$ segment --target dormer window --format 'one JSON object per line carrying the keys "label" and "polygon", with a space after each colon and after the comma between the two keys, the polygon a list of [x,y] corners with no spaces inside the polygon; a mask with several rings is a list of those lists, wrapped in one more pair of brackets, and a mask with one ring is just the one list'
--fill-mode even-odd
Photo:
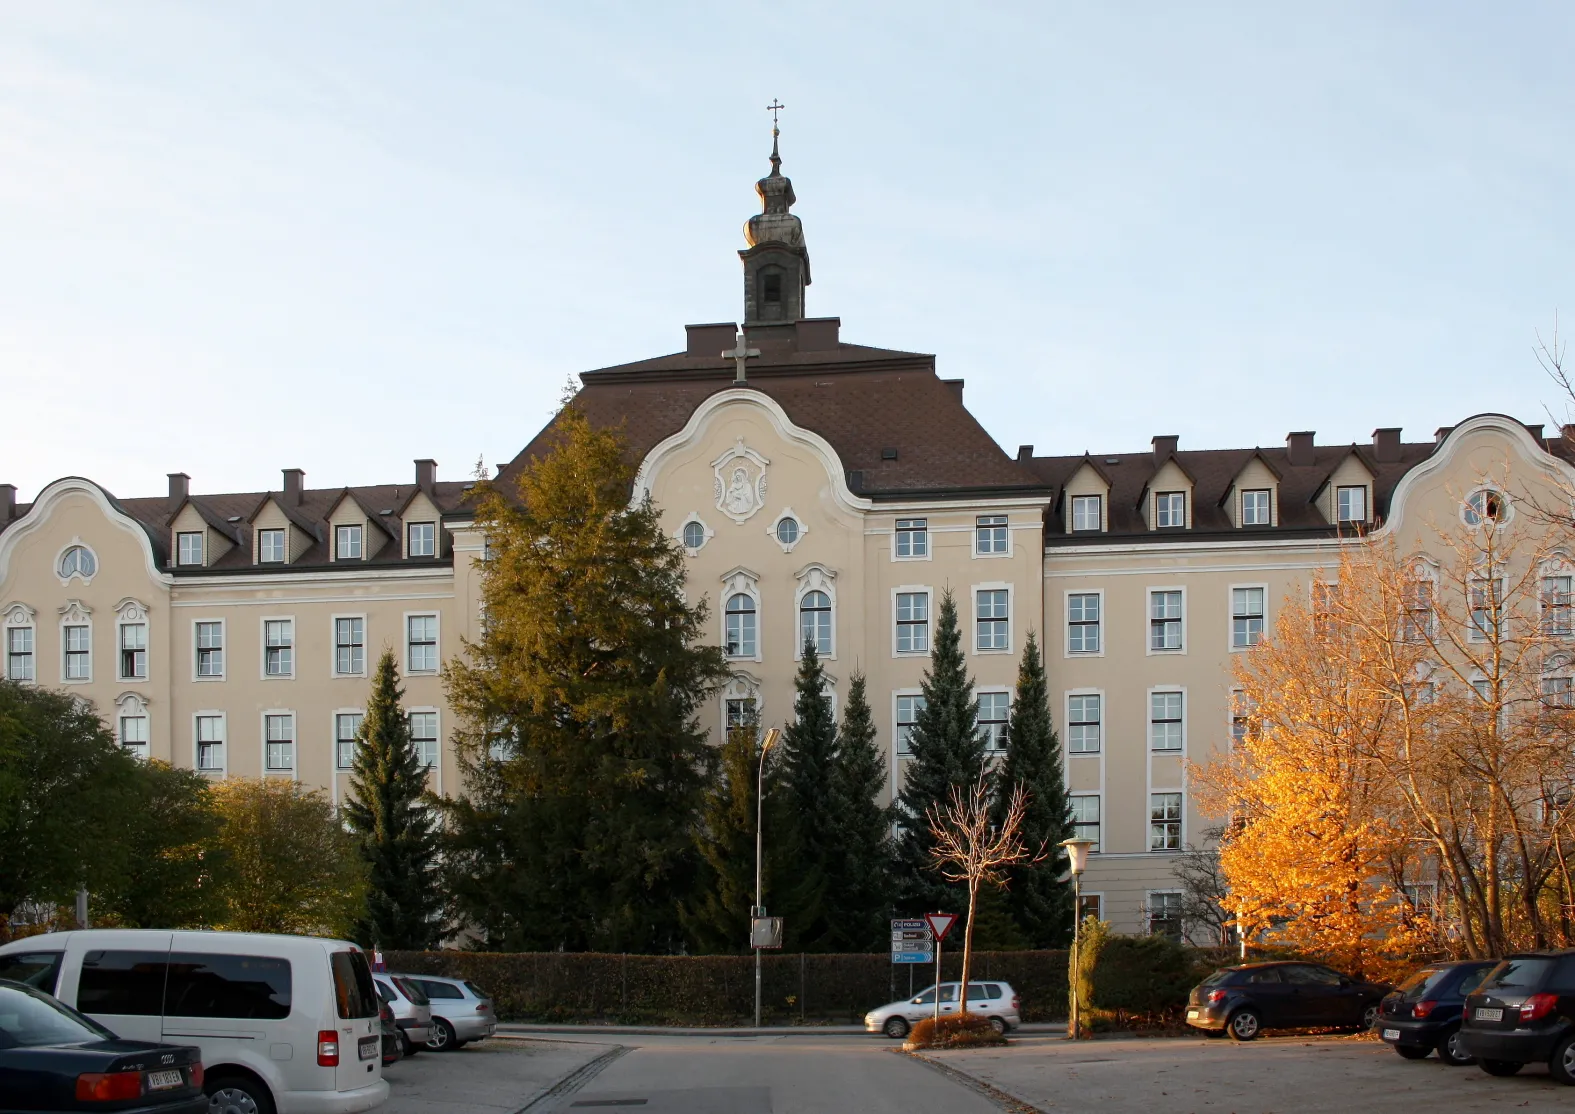
{"label": "dormer window", "polygon": [[203,566],[204,535],[200,532],[182,532],[177,535],[177,565],[182,566]]}
{"label": "dormer window", "polygon": [[1368,520],[1367,509],[1367,488],[1363,486],[1340,486],[1336,493],[1336,522],[1341,523],[1364,523]]}
{"label": "dormer window", "polygon": [[1267,490],[1248,490],[1241,493],[1241,526],[1267,526],[1271,524],[1271,492]]}
{"label": "dormer window", "polygon": [[1182,528],[1186,525],[1185,508],[1185,492],[1157,492],[1155,499],[1156,528]]}
{"label": "dormer window", "polygon": [[1098,495],[1082,495],[1072,497],[1072,528],[1074,532],[1099,532],[1102,528],[1102,497]]}
{"label": "dormer window", "polygon": [[429,521],[408,524],[408,555],[412,557],[434,557],[436,553],[436,524]]}
{"label": "dormer window", "polygon": [[282,529],[264,529],[258,531],[258,559],[260,563],[284,563],[286,559],[286,531]]}
{"label": "dormer window", "polygon": [[335,555],[337,560],[359,560],[362,555],[362,525],[347,525],[335,527]]}

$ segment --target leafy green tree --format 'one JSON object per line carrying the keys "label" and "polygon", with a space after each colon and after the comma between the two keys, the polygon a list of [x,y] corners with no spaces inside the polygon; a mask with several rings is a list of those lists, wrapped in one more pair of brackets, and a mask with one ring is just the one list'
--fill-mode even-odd
{"label": "leafy green tree", "polygon": [[839,935],[834,910],[828,906],[828,891],[842,867],[843,849],[834,786],[837,744],[837,731],[823,669],[813,642],[803,643],[795,684],[794,717],[782,732],[781,755],[783,790],[789,822],[785,840],[793,867],[791,880],[780,904],[785,921],[786,946],[795,950],[828,951]]}
{"label": "leafy green tree", "polygon": [[711,757],[696,712],[728,673],[719,648],[703,645],[706,607],[684,600],[684,554],[662,528],[651,502],[629,505],[634,472],[619,431],[595,428],[571,402],[557,415],[552,451],[531,461],[520,476],[516,500],[484,481],[477,483],[476,522],[489,540],[489,557],[481,564],[480,591],[487,620],[482,633],[445,672],[449,699],[467,723],[459,742],[467,794],[447,803],[452,888],[457,909],[492,948],[668,952],[684,943],[679,909],[696,881],[699,859],[694,840]]}
{"label": "leafy green tree", "polygon": [[[1021,832],[1024,844],[1037,859],[1007,867],[1006,905],[1021,934],[1036,948],[1063,947],[1070,939],[1073,914],[1073,894],[1070,882],[1060,880],[1069,870],[1065,852],[1058,845],[1073,834],[1059,742],[1051,720],[1046,676],[1036,636],[1029,631],[1020,663],[1007,735],[1006,754],[997,773],[998,785],[1023,785],[1028,797]],[[997,796],[997,813],[1006,806]]]}
{"label": "leafy green tree", "polygon": [[887,945],[892,903],[892,810],[876,803],[887,781],[887,767],[876,744],[877,732],[866,692],[866,679],[860,671],[852,674],[828,784],[831,807],[827,812],[837,856],[825,889],[825,905],[833,933],[826,943],[835,950],[862,951],[882,949]]}
{"label": "leafy green tree", "polygon": [[224,920],[230,876],[228,860],[218,841],[222,822],[208,779],[198,772],[152,761],[138,764],[136,775],[126,784],[126,827],[118,853],[130,867],[99,883],[92,895],[90,917],[93,923],[152,928],[207,927]]}
{"label": "leafy green tree", "polygon": [[898,906],[910,915],[937,910],[948,903],[958,909],[965,895],[943,881],[930,860],[934,841],[926,818],[931,809],[945,809],[954,786],[965,791],[974,785],[985,759],[985,740],[977,724],[978,705],[964,659],[955,600],[949,589],[941,596],[930,663],[922,681],[923,706],[917,712],[911,742],[911,759],[905,763],[906,780],[899,796],[901,831],[897,844]]}
{"label": "leafy green tree", "polygon": [[368,869],[367,913],[357,935],[365,944],[394,949],[424,950],[436,946],[441,935],[440,915],[442,903],[435,870],[437,839],[434,820],[422,800],[427,788],[427,768],[413,741],[401,703],[403,695],[393,651],[385,648],[378,664],[356,746],[349,793],[341,807]]}

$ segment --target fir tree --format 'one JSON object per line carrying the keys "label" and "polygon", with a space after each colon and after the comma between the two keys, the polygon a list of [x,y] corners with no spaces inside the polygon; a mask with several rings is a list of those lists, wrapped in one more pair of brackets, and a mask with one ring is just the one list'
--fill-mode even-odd
{"label": "fir tree", "polygon": [[876,802],[887,781],[887,769],[876,743],[877,732],[866,694],[865,675],[855,671],[851,678],[831,772],[829,817],[838,853],[837,866],[828,881],[825,904],[833,933],[827,944],[837,950],[865,951],[883,948],[887,940],[892,907],[892,811]]}
{"label": "fir tree", "polygon": [[359,934],[364,943],[385,948],[424,950],[436,945],[441,934],[438,916],[442,908],[435,873],[437,841],[433,819],[421,800],[427,789],[427,769],[411,738],[408,723],[401,704],[403,695],[392,650],[385,649],[378,663],[356,747],[349,792],[343,806],[344,817],[356,839],[368,873],[367,913]]}
{"label": "fir tree", "polygon": [[[1068,872],[1066,856],[1059,843],[1073,834],[1059,742],[1051,721],[1046,676],[1036,637],[1030,630],[1021,659],[1007,735],[1006,755],[997,773],[999,786],[1008,787],[1021,783],[1027,791],[1027,808],[1021,830],[1024,845],[1036,856],[1043,849],[1044,859],[1015,865],[1007,869],[1006,905],[1020,932],[1034,948],[1064,947],[1071,935],[1073,894],[1071,883],[1058,880]],[[997,809],[1005,807],[998,794]]]}
{"label": "fir tree", "polygon": [[930,662],[922,681],[923,706],[917,711],[905,781],[899,798],[902,829],[897,846],[899,905],[909,915],[938,910],[949,903],[956,912],[962,899],[957,888],[943,882],[929,859],[934,842],[926,819],[931,809],[945,809],[954,786],[966,790],[974,784],[985,759],[985,740],[977,725],[978,706],[963,655],[956,605],[949,589],[941,598]]}
{"label": "fir tree", "polygon": [[794,875],[781,903],[789,948],[814,951],[827,950],[837,928],[828,904],[828,891],[840,869],[842,853],[833,787],[837,734],[823,669],[813,642],[804,642],[795,684],[794,719],[784,728],[781,742],[784,796],[789,818],[788,842]]}

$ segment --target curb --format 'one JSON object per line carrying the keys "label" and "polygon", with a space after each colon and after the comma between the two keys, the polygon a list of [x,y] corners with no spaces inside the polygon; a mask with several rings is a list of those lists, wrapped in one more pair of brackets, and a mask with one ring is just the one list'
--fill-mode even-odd
{"label": "curb", "polygon": [[[862,1026],[849,1025],[831,1026],[693,1027],[643,1026],[625,1026],[593,1023],[581,1024],[538,1025],[519,1023],[506,1023],[497,1025],[496,1035],[521,1037],[555,1035],[590,1036],[654,1035],[752,1038],[765,1037],[861,1036],[879,1039],[880,1034],[867,1032]],[[1064,1023],[1033,1023],[1020,1026],[1012,1032],[1027,1035],[1051,1034],[1065,1030]]]}

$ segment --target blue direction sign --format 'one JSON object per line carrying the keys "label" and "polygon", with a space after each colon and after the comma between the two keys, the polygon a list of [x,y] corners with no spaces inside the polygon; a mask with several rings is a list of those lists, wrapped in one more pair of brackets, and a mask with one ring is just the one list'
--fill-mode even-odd
{"label": "blue direction sign", "polygon": [[934,960],[932,934],[924,919],[892,919],[891,923],[891,963],[928,963]]}

